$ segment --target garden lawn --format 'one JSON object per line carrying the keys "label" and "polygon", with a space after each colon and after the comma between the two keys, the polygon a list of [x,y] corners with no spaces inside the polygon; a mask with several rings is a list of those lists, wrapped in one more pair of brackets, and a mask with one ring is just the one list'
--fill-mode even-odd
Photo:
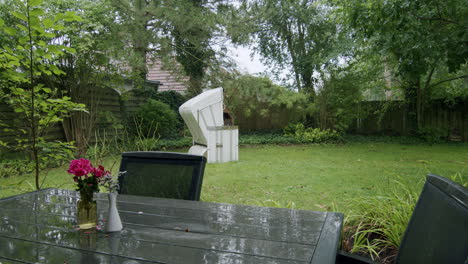
{"label": "garden lawn", "polygon": [[[466,144],[408,145],[393,143],[349,143],[341,145],[310,145],[288,146],[259,145],[240,148],[240,161],[221,164],[206,164],[201,200],[205,201],[240,204],[265,205],[275,204],[285,206],[290,202],[294,202],[297,208],[323,211],[336,210],[348,212],[350,202],[357,197],[381,195],[396,180],[416,188],[421,188],[426,174],[433,173],[448,177],[458,174],[466,181],[468,177],[468,148]],[[22,192],[32,191],[33,176],[0,179],[0,197],[10,196]],[[43,186],[74,189],[73,180],[66,172],[66,167],[51,170]],[[115,163],[114,172],[119,168],[119,156],[107,159],[104,164],[108,167]]]}
{"label": "garden lawn", "polygon": [[246,147],[240,149],[240,161],[235,163],[219,164],[210,164],[206,169],[202,194],[202,200],[240,204],[271,204],[264,201],[271,199],[284,206],[293,201],[297,208],[315,210],[330,210],[335,209],[348,211],[347,205],[353,199],[368,195],[373,196],[383,194],[396,180],[416,188],[421,188],[426,174],[432,173],[450,177],[458,173],[466,180],[468,179],[468,147],[464,145],[406,145],[387,143],[352,143],[343,145],[266,146]]}

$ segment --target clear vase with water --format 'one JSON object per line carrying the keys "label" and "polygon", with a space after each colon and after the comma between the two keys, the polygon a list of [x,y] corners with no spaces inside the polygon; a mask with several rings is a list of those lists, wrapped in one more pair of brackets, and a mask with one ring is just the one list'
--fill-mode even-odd
{"label": "clear vase with water", "polygon": [[77,204],[77,215],[78,225],[80,229],[88,229],[95,228],[97,224],[97,203],[93,199],[93,192],[86,192],[82,191],[84,192],[80,192],[80,199]]}

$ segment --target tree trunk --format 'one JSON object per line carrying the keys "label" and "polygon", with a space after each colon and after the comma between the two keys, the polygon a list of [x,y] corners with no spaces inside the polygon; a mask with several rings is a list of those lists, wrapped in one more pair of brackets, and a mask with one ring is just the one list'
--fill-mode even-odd
{"label": "tree trunk", "polygon": [[198,78],[194,76],[190,76],[189,81],[188,94],[191,96],[195,96],[201,93],[202,91],[202,78]]}
{"label": "tree trunk", "polygon": [[404,91],[405,101],[405,112],[408,118],[408,133],[411,135],[415,135],[419,127],[419,116],[420,108],[419,104],[420,98],[420,85],[419,78],[414,78],[407,81],[407,86]]}

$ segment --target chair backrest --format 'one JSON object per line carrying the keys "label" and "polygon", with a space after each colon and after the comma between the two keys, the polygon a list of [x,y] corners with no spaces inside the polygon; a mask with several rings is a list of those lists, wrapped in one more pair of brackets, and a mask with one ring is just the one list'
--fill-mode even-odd
{"label": "chair backrest", "polygon": [[435,175],[428,175],[427,179],[403,238],[397,258],[396,263],[403,264],[409,264],[454,263],[464,264],[468,263],[468,190],[462,186],[455,183],[445,178]]}
{"label": "chair backrest", "polygon": [[179,112],[184,121],[192,134],[192,138],[195,144],[207,146],[210,139],[208,135],[208,128],[215,126],[223,126],[223,88],[214,88],[206,91],[187,101],[179,107]]}
{"label": "chair backrest", "polygon": [[122,156],[120,171],[124,173],[119,178],[119,193],[135,195],[190,200],[199,200],[200,196],[205,165],[206,163],[206,157],[181,153],[161,152],[124,152]]}

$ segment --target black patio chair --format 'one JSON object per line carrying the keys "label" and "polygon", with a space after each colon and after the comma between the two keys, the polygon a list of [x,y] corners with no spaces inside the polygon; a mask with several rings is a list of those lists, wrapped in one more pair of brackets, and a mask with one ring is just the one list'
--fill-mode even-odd
{"label": "black patio chair", "polygon": [[[422,191],[402,240],[396,260],[396,264],[468,264],[468,190],[462,186],[455,183],[445,178],[435,175],[428,175],[427,179]],[[375,263],[370,260],[344,252],[340,252],[337,257],[336,263],[343,264],[368,263]]]}
{"label": "black patio chair", "polygon": [[122,156],[120,171],[124,173],[119,178],[119,193],[124,194],[190,200],[199,200],[200,196],[205,165],[206,163],[206,157],[182,153],[160,152],[124,152]]}

